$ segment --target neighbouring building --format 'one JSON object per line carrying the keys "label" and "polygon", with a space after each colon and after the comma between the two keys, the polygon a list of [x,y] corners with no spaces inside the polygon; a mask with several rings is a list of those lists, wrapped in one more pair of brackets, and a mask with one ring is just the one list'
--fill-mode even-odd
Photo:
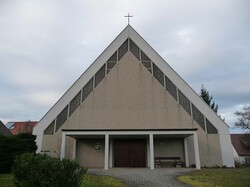
{"label": "neighbouring building", "polygon": [[19,134],[22,133],[32,133],[34,126],[39,122],[35,121],[23,121],[21,122],[8,122],[6,125],[6,126],[13,135]]}
{"label": "neighbouring building", "polygon": [[231,134],[231,139],[233,147],[234,159],[235,161],[241,163],[239,164],[243,164],[250,165],[250,134]]}
{"label": "neighbouring building", "polygon": [[171,160],[185,163],[185,167],[194,166],[199,169],[203,166],[221,166],[234,167],[233,153],[228,126],[166,62],[129,24],[54,105],[34,128],[33,132],[37,137],[38,152],[43,152],[52,156],[76,160],[80,165],[90,168],[137,167],[147,167],[153,169],[163,162]]}

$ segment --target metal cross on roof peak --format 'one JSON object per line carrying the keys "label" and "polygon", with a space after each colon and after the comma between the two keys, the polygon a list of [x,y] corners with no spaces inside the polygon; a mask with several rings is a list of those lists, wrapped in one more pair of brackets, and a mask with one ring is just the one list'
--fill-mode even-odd
{"label": "metal cross on roof peak", "polygon": [[132,15],[131,15],[128,13],[129,14],[123,17],[127,17],[128,19],[128,26],[130,23],[130,18],[134,16]]}

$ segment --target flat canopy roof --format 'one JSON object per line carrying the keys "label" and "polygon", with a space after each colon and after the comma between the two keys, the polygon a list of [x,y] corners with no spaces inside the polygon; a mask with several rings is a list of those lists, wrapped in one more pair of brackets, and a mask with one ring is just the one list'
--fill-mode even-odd
{"label": "flat canopy roof", "polygon": [[62,129],[62,133],[66,136],[75,137],[73,138],[86,137],[92,137],[103,136],[108,135],[113,137],[117,136],[121,137],[122,136],[131,136],[129,137],[136,136],[143,136],[153,134],[153,135],[158,137],[162,136],[167,137],[165,136],[172,137],[187,137],[193,135],[197,132],[197,128],[184,128],[182,129]]}
{"label": "flat canopy roof", "polygon": [[111,132],[118,131],[196,131],[199,129],[197,128],[183,128],[181,129],[62,129],[63,132],[82,132],[95,131],[99,132],[104,131],[113,131]]}

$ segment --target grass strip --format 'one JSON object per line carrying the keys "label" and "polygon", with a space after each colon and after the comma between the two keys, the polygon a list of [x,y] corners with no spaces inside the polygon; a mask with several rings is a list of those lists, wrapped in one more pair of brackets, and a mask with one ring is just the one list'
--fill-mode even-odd
{"label": "grass strip", "polygon": [[0,174],[0,186],[3,187],[15,187],[13,180],[14,180],[13,177],[13,175],[11,174]]}
{"label": "grass strip", "polygon": [[84,179],[84,181],[81,187],[127,187],[127,185],[126,185],[117,179],[110,176],[105,176],[95,175],[85,174]]}
{"label": "grass strip", "polygon": [[250,182],[250,170],[249,168],[245,169],[232,169],[212,168],[210,169],[204,169],[187,174],[188,175],[179,176],[178,179],[179,180],[183,182],[191,185],[195,187],[210,187],[214,186],[219,187],[229,187],[227,186],[234,187],[244,187],[249,186]]}
{"label": "grass strip", "polygon": [[[117,179],[110,176],[103,176],[95,175],[85,174],[81,187],[127,187],[127,185]],[[0,186],[3,187],[15,187],[13,180],[14,180],[13,175],[11,174],[0,174]]]}

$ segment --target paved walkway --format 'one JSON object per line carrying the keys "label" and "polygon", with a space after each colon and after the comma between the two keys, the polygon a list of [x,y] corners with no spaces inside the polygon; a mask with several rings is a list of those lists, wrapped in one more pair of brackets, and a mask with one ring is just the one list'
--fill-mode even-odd
{"label": "paved walkway", "polygon": [[195,169],[187,168],[157,168],[153,170],[152,170],[145,168],[115,168],[113,169],[105,170],[101,170],[89,169],[88,172],[90,174],[103,175],[107,175],[115,177],[127,184],[130,187],[182,187],[186,187],[189,186],[183,183],[182,183],[175,179],[177,176],[191,171],[195,171]]}

